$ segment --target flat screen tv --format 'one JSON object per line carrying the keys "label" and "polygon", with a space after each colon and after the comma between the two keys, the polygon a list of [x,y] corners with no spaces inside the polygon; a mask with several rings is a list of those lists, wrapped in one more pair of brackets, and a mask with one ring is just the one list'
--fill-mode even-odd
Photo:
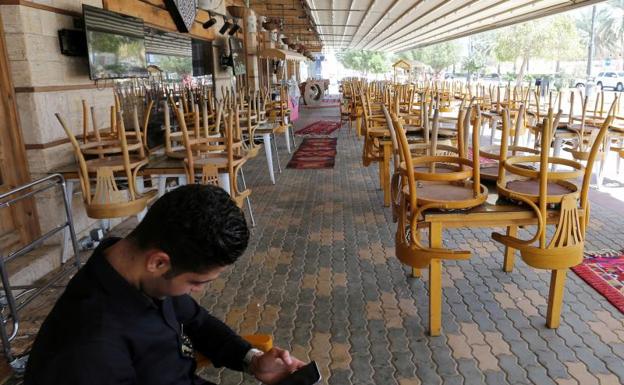
{"label": "flat screen tv", "polygon": [[212,74],[212,46],[211,42],[197,39],[192,39],[192,68],[193,76],[206,76]]}
{"label": "flat screen tv", "polygon": [[144,25],[143,20],[83,4],[83,9],[91,79],[94,80],[138,77],[148,77],[145,52],[144,33]]}
{"label": "flat screen tv", "polygon": [[230,50],[232,59],[232,63],[234,75],[244,75],[246,72],[245,58],[245,54],[243,42],[241,39],[233,37],[229,37]]}

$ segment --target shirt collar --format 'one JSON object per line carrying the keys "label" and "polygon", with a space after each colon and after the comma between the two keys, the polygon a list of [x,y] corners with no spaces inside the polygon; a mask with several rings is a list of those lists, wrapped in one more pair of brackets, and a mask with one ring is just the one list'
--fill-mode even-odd
{"label": "shirt collar", "polygon": [[111,237],[102,241],[94,251],[86,266],[90,273],[95,276],[100,283],[104,291],[111,295],[119,303],[130,309],[142,310],[149,307],[157,308],[158,307],[154,301],[131,284],[116,271],[104,256],[104,251],[122,238]]}

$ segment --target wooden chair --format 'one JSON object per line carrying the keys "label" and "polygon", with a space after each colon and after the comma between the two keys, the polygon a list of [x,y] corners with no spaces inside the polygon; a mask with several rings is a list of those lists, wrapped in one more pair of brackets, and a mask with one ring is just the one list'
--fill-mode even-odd
{"label": "wooden chair", "polygon": [[[569,176],[581,174],[583,178],[581,190],[572,184],[564,185],[568,191],[553,188],[552,181],[559,181],[563,172],[557,172],[557,176],[553,177],[554,172],[549,171],[549,164],[554,161],[549,156],[548,146],[544,145],[540,157],[523,157],[539,163],[539,170],[528,170],[517,167],[521,157],[512,157],[505,159],[506,153],[502,149],[501,169],[521,175],[528,176],[537,181],[537,190],[513,187],[505,183],[504,171],[500,173],[502,181],[498,183],[499,194],[525,204],[535,212],[538,221],[537,230],[531,239],[523,240],[516,237],[515,230],[508,229],[507,235],[492,233],[493,239],[502,243],[507,247],[519,250],[522,258],[528,265],[534,268],[552,270],[546,323],[549,328],[555,328],[559,326],[566,274],[568,269],[582,262],[586,228],[589,218],[589,208],[588,191],[593,165],[598,153],[599,144],[604,137],[613,118],[613,106],[608,117],[604,122],[594,143],[585,169],[578,163],[573,166],[570,160],[565,163],[579,171],[568,172]],[[548,243],[546,227],[550,219],[548,211],[550,205],[558,205],[558,218],[553,237]],[[552,111],[550,109],[548,121],[544,124],[542,137],[547,138],[552,137],[553,124]]]}
{"label": "wooden chair", "polygon": [[[108,219],[138,215],[143,212],[150,201],[156,197],[157,191],[153,190],[145,192],[139,192],[136,183],[137,175],[140,169],[148,163],[147,158],[137,159],[130,155],[121,113],[118,114],[120,136],[119,144],[122,154],[114,157],[97,158],[86,161],[84,154],[84,146],[80,145],[60,114],[56,113],[57,118],[71,142],[79,168],[80,185],[83,195],[86,211],[88,216],[95,219]],[[121,173],[127,181],[127,189],[121,189],[116,180],[116,173]],[[90,178],[94,173],[96,177],[95,186],[92,194],[92,184]]]}
{"label": "wooden chair", "polygon": [[[450,210],[459,209],[466,209],[478,206],[486,200],[488,192],[487,188],[480,184],[478,150],[474,155],[472,160],[456,156],[425,156],[413,158],[410,149],[408,141],[399,118],[392,113],[392,123],[399,143],[401,187],[398,209],[398,224],[395,242],[397,258],[414,269],[426,268],[433,259],[468,259],[471,252],[444,249],[438,240],[428,246],[423,245],[420,240],[418,224],[425,210],[436,209]],[[473,142],[477,150],[479,141],[477,127],[481,123],[477,121],[474,131]],[[436,163],[444,164],[446,168],[452,167],[452,171],[436,172]],[[418,274],[416,269],[413,274]]]}
{"label": "wooden chair", "polygon": [[238,106],[239,110],[235,122],[238,129],[242,129],[241,135],[246,138],[241,138],[243,143],[243,147],[249,159],[257,156],[262,146],[258,144],[257,145],[255,132],[259,125],[260,96],[258,91],[251,91],[249,94],[249,100],[245,103],[239,103]]}
{"label": "wooden chair", "polygon": [[238,206],[242,208],[246,200],[252,226],[256,226],[250,199],[251,190],[246,188],[242,192],[238,186],[238,174],[247,159],[245,155],[240,153],[243,143],[239,140],[235,142],[234,123],[236,111],[230,111],[224,113],[224,104],[218,102],[216,123],[218,127],[221,123],[222,116],[227,115],[224,121],[224,137],[191,137],[185,123],[183,110],[179,108],[175,110],[177,119],[180,126],[186,155],[184,159],[185,169],[188,183],[214,181],[215,170],[227,170],[229,192],[232,199]]}
{"label": "wooden chair", "polygon": [[[501,138],[505,137],[504,141],[507,143],[511,137],[512,144],[507,146],[507,151],[514,155],[518,153],[525,154],[539,154],[539,150],[534,148],[520,146],[519,139],[522,134],[522,127],[524,126],[525,108],[523,104],[520,104],[519,108],[515,113],[515,121],[511,115],[509,109],[505,108],[501,111],[502,118]],[[501,149],[502,145],[490,145],[492,146],[481,147],[478,154],[483,158],[489,159],[493,162],[481,164],[481,177],[486,180],[497,180],[499,172],[499,165]]]}
{"label": "wooden chair", "polygon": [[385,136],[387,131],[386,120],[383,115],[373,115],[368,96],[367,96],[365,92],[360,92],[360,98],[362,102],[362,134],[364,137],[364,141],[362,157],[362,162],[365,167],[369,166],[372,162],[379,162],[383,160],[383,151],[381,145],[380,147],[379,138]]}

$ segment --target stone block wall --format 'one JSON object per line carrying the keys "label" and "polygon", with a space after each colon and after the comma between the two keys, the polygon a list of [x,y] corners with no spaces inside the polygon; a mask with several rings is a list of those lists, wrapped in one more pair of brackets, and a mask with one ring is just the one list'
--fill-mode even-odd
{"label": "stone block wall", "polygon": [[[74,28],[73,15],[81,15],[83,3],[99,7],[103,6],[101,0],[35,0],[33,5],[0,5],[4,32],[21,127],[27,151],[28,166],[33,180],[43,176],[60,166],[72,163],[74,156],[66,135],[54,114],[59,112],[76,135],[82,134],[82,99],[86,100],[90,106],[94,106],[99,128],[109,127],[110,114],[109,109],[113,102],[112,87],[95,88],[94,82],[89,79],[89,66],[86,58],[61,55],[57,30]],[[61,194],[48,194],[37,199],[37,208],[42,231],[51,228],[64,218]],[[76,229],[79,233],[91,227],[97,222],[86,217],[77,183],[73,200],[73,210]]]}

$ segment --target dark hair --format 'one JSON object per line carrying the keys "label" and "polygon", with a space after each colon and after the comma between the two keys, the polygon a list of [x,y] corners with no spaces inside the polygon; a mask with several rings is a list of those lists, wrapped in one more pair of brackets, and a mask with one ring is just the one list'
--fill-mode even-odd
{"label": "dark hair", "polygon": [[214,267],[232,264],[246,249],[249,237],[249,232],[243,212],[223,189],[209,185],[190,184],[180,187],[164,195],[153,204],[140,224],[126,237],[142,250],[157,248],[168,254],[171,262],[170,276],[186,272],[201,272]]}

